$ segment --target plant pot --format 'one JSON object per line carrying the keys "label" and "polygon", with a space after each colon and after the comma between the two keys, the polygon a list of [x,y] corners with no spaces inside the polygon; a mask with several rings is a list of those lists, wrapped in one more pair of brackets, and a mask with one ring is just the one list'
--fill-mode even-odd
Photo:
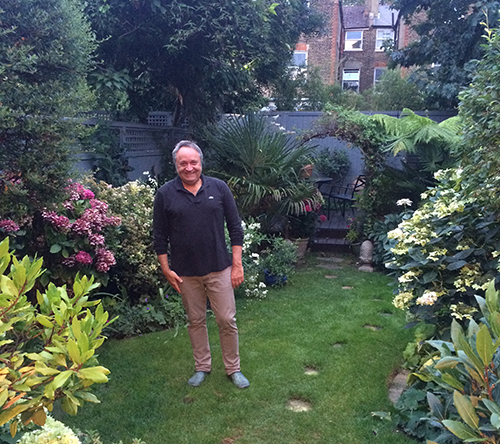
{"label": "plant pot", "polygon": [[356,243],[352,243],[348,246],[350,247],[351,251],[355,256],[357,258],[359,258],[360,254],[361,243],[359,242],[354,242]]}
{"label": "plant pot", "polygon": [[297,239],[293,240],[293,242],[297,247],[297,259],[301,259],[305,256],[308,246],[309,242],[309,238],[299,238],[301,239]]}
{"label": "plant pot", "polygon": [[280,285],[284,285],[287,281],[287,276],[278,276],[272,275],[268,270],[264,270],[264,281],[266,285],[271,286]]}

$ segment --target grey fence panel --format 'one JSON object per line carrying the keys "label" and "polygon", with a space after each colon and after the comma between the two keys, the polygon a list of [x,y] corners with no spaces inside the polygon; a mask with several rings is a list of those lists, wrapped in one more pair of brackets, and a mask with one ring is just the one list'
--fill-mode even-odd
{"label": "grey fence panel", "polygon": [[[119,130],[119,137],[120,147],[124,149],[129,164],[132,170],[128,174],[128,180],[136,180],[144,177],[143,172],[155,172],[157,175],[161,169],[161,162],[164,150],[171,151],[178,141],[184,139],[188,136],[188,132],[185,128],[152,126],[142,124],[123,122],[109,122],[110,127]],[[91,172],[97,158],[93,153],[77,153],[77,169],[82,172]],[[91,125],[96,125],[96,120],[90,120],[85,123]]]}
{"label": "grey fence panel", "polygon": [[[125,150],[125,154],[132,169],[128,176],[130,180],[135,180],[143,177],[143,172],[153,170],[160,173],[162,154],[165,150],[171,151],[177,142],[189,137],[189,131],[185,128],[177,127],[157,126],[160,122],[155,120],[152,125],[121,122],[109,122],[111,127],[119,130],[120,144]],[[313,128],[316,121],[322,117],[323,113],[310,111],[288,112],[274,112],[261,112],[290,135],[290,137],[297,137],[302,133]],[[316,153],[325,148],[332,150],[344,150],[348,155],[351,161],[351,166],[347,180],[352,180],[364,172],[364,159],[360,149],[332,137],[312,139],[309,144],[315,147]],[[95,161],[93,153],[77,153],[77,168],[81,171],[91,171]],[[428,117],[435,121],[440,122],[457,114],[453,111],[416,111],[416,114]],[[401,111],[390,111],[386,112],[364,111],[363,114],[371,115],[376,114],[384,114],[396,117],[401,117]],[[397,168],[401,163],[401,157],[388,156],[387,163]],[[95,125],[98,121],[90,119],[85,124]]]}

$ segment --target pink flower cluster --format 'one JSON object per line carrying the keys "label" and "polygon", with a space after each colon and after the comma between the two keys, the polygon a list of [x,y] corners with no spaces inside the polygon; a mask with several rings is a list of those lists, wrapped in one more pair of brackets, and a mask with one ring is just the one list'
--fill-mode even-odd
{"label": "pink flower cluster", "polygon": [[76,184],[72,184],[66,188],[67,190],[70,194],[70,201],[81,200],[85,200],[94,199],[95,196],[93,192],[82,185],[78,183],[74,183]]}
{"label": "pink flower cluster", "polygon": [[97,260],[96,258],[96,267],[97,271],[101,272],[105,272],[109,271],[110,267],[116,264],[115,258],[112,252],[103,248],[98,248],[96,251]]}
{"label": "pink flower cluster", "polygon": [[72,255],[62,261],[63,265],[65,265],[69,267],[73,267],[79,263],[79,264],[88,265],[92,264],[93,260],[92,256],[88,253],[84,251],[79,251],[76,255]]}
{"label": "pink flower cluster", "polygon": [[60,231],[65,232],[69,231],[71,224],[69,219],[65,216],[59,215],[53,211],[43,211],[42,216],[45,220],[49,221],[56,229]]}
{"label": "pink flower cluster", "polygon": [[[68,211],[68,216],[74,220],[72,223],[67,216],[60,216],[54,211],[44,211],[41,216],[52,225],[57,231],[71,234],[76,246],[81,244],[86,250],[89,244],[96,250],[88,252],[82,250],[62,260],[62,264],[68,267],[94,264],[98,272],[107,272],[116,262],[113,253],[105,248],[105,237],[101,233],[104,228],[110,226],[117,226],[121,224],[121,218],[107,215],[108,207],[107,203],[96,199],[94,193],[78,183],[73,183],[66,188],[71,197],[63,203],[63,208]],[[83,236],[84,244],[80,243]]]}
{"label": "pink flower cluster", "polygon": [[3,219],[5,220],[0,220],[0,229],[7,233],[11,233],[19,231],[20,227],[13,221],[9,219]]}

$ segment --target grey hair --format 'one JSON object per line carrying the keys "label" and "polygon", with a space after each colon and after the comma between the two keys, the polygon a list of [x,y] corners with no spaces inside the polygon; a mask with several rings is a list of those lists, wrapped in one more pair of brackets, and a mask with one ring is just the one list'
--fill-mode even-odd
{"label": "grey hair", "polygon": [[203,164],[203,152],[195,142],[188,140],[180,140],[182,141],[178,142],[172,152],[172,157],[174,165],[176,165],[176,159],[177,153],[181,147],[189,147],[195,149],[198,153],[199,154],[201,163]]}

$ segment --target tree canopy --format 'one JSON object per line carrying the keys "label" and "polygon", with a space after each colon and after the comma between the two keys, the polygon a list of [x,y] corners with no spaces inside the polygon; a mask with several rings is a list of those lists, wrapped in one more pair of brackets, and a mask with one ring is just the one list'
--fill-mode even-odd
{"label": "tree canopy", "polygon": [[425,0],[395,0],[393,7],[400,11],[400,19],[411,25],[418,35],[419,40],[391,54],[392,63],[407,67],[419,67],[412,73],[412,80],[429,95],[430,105],[445,108],[457,107],[459,91],[469,83],[471,70],[484,53],[484,22],[488,21],[491,26],[496,26],[500,15],[500,2],[485,0],[474,1],[468,0],[437,1]]}
{"label": "tree canopy", "polygon": [[93,109],[92,95],[86,83],[86,76],[92,65],[92,56],[96,43],[85,16],[80,0],[2,0],[0,12],[0,214],[5,217],[16,212],[24,216],[44,207],[67,183],[68,173],[71,167],[70,144],[74,139],[79,126],[72,118],[80,111]]}
{"label": "tree canopy", "polygon": [[286,72],[293,48],[301,32],[310,33],[319,27],[321,19],[307,4],[307,0],[292,0],[275,4],[269,0],[169,0],[138,0],[126,2],[119,0],[89,0],[87,10],[98,38],[102,40],[98,53],[102,62],[93,77],[98,85],[127,92],[131,111],[143,120],[150,110],[175,110],[175,116],[192,118],[198,121],[210,120],[217,111],[238,111],[251,104],[260,96],[261,88],[268,86]]}

